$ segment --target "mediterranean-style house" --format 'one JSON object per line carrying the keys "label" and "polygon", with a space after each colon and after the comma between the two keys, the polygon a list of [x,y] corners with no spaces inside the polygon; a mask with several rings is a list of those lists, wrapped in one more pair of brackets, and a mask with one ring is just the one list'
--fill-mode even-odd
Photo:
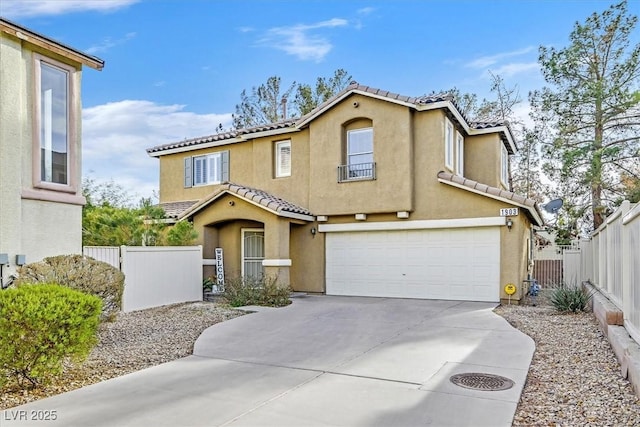
{"label": "mediterranean-style house", "polygon": [[7,272],[26,262],[34,262],[48,256],[82,252],[82,207],[85,203],[81,188],[81,101],[80,92],[82,67],[86,66],[100,71],[104,64],[102,60],[79,51],[0,17],[0,262]]}
{"label": "mediterranean-style house", "polygon": [[[496,302],[511,297],[504,291],[507,284],[515,285],[514,301],[527,292],[523,283],[531,269],[532,228],[544,224],[535,202],[509,191],[509,157],[518,149],[508,125],[499,123],[470,123],[448,95],[408,97],[354,83],[304,117],[157,146],[147,150],[149,155],[160,159],[160,202],[169,219],[193,221],[206,258],[213,259],[216,248],[223,248],[225,276],[274,276],[297,291],[344,295],[482,301]],[[205,267],[205,275],[213,275],[214,266]]]}

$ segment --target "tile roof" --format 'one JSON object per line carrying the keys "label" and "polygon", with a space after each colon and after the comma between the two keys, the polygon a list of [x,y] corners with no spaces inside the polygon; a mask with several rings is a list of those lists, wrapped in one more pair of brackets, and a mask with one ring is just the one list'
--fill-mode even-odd
{"label": "tile roof", "polygon": [[308,210],[295,204],[264,191],[261,190],[232,183],[227,183],[222,185],[221,187],[246,199],[251,200],[279,213],[282,212],[286,212],[304,215],[313,216],[313,214]]}
{"label": "tile roof", "polygon": [[233,194],[252,203],[257,204],[281,216],[290,217],[303,217],[300,219],[308,219],[306,217],[313,217],[313,214],[308,210],[293,203],[262,190],[233,183],[227,182],[220,185],[214,192],[183,210],[178,217],[180,219],[190,216],[202,209],[223,195],[228,193]]}
{"label": "tile roof", "polygon": [[184,201],[161,203],[157,205],[157,206],[163,209],[165,213],[165,218],[170,219],[177,219],[180,215],[182,213],[194,205],[199,201],[196,200],[194,201]]}
{"label": "tile roof", "polygon": [[278,122],[230,131],[222,133],[175,142],[152,147],[146,150],[148,154],[158,153],[167,150],[218,142],[222,145],[226,143],[231,143],[233,139],[240,138],[263,132],[291,129],[294,130],[303,127],[308,120],[338,100],[354,91],[408,104],[417,107],[442,102],[450,102],[469,125],[472,129],[485,129],[507,125],[502,122],[469,122],[455,101],[452,94],[448,93],[433,94],[414,97],[402,95],[376,88],[352,82],[347,87],[330,99],[326,101],[304,116],[285,120]]}
{"label": "tile roof", "polygon": [[540,223],[537,225],[543,225],[542,216],[535,201],[535,200],[519,195],[513,192],[486,185],[473,180],[462,177],[448,172],[440,171],[437,176],[440,181],[454,183],[470,189],[476,192],[485,194],[490,197],[506,199],[526,208],[529,210],[533,218]]}

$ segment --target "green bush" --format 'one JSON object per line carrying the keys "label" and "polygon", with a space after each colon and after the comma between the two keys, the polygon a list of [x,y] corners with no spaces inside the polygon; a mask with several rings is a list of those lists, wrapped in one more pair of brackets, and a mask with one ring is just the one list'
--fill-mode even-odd
{"label": "green bush", "polygon": [[263,277],[259,279],[247,278],[238,278],[225,281],[225,286],[223,296],[230,306],[237,307],[251,305],[255,305],[281,307],[290,304],[289,298],[291,291],[290,287],[285,287],[281,286],[277,283],[277,279],[268,277]]}
{"label": "green bush", "polygon": [[562,284],[551,290],[550,300],[552,304],[558,311],[567,312],[572,312],[585,311],[591,297],[581,286],[567,286],[566,284]]}
{"label": "green bush", "polygon": [[61,372],[63,359],[69,356],[72,360],[81,361],[87,356],[97,341],[97,331],[101,306],[101,299],[55,284],[46,284],[30,285],[26,284],[18,288],[11,288],[0,292],[0,382],[13,376],[22,387],[27,379],[32,386],[44,382],[51,376]]}
{"label": "green bush", "polygon": [[18,278],[15,283],[17,287],[24,283],[56,283],[89,294],[99,297],[102,301],[102,316],[107,319],[115,317],[121,308],[122,298],[124,287],[124,274],[110,264],[80,255],[63,255],[46,258],[42,261],[25,265],[18,270]]}

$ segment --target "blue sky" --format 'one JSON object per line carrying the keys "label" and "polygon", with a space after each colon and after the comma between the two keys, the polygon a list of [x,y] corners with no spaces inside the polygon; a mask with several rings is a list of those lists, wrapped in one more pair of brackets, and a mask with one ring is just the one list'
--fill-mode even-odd
{"label": "blue sky", "polygon": [[[370,1],[324,0],[320,1],[176,0],[0,0],[0,16],[103,59],[107,63],[101,72],[86,68],[83,74],[83,174],[100,182],[112,180],[124,186],[135,198],[151,196],[158,187],[158,159],[148,157],[144,149],[161,144],[214,133],[219,122],[228,127],[241,91],[263,83],[270,76],[281,76],[284,86],[291,82],[314,83],[318,76],[330,77],[337,68],[344,68],[360,83],[406,95],[416,96],[453,87],[482,96],[489,96],[489,71],[501,75],[509,86],[517,85],[524,100],[519,110],[523,118],[527,113],[526,93],[544,84],[537,61],[539,45],[564,47],[576,21],[583,22],[591,13],[606,10],[614,1],[586,0],[421,0]],[[640,1],[630,0],[630,12],[640,16]]]}

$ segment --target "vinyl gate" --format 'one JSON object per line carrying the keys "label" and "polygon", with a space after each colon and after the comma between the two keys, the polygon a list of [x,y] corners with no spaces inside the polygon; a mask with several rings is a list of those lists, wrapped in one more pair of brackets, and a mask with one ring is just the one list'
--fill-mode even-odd
{"label": "vinyl gate", "polygon": [[202,287],[203,275],[202,246],[178,246],[162,247],[122,246],[120,247],[83,247],[83,254],[98,260],[106,262],[121,270],[125,276],[125,283],[122,306],[122,311],[126,312],[190,301],[201,301],[203,297]]}

